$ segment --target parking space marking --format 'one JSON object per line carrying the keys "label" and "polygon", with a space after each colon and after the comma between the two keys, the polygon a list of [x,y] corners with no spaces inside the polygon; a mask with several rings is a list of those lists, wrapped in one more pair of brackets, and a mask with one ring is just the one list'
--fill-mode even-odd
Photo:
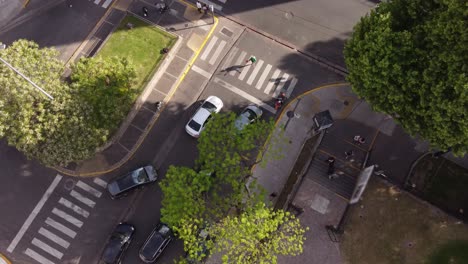
{"label": "parking space marking", "polygon": [[59,203],[72,210],[76,213],[86,218],[89,216],[89,212],[74,204],[66,199],[62,197],[61,199],[60,197]]}
{"label": "parking space marking", "polygon": [[63,257],[63,253],[62,253],[44,242],[36,238],[33,238],[32,243],[34,245],[46,252],[55,257],[59,259],[60,259]]}
{"label": "parking space marking", "polygon": [[75,237],[77,233],[69,228],[58,222],[48,217],[45,221],[46,224],[50,226],[55,228],[56,230],[60,231],[65,234],[72,238],[74,238]]}
{"label": "parking space marking", "polygon": [[70,246],[70,243],[67,241],[56,235],[50,231],[42,227],[39,230],[39,234],[40,234],[52,241],[66,249]]}
{"label": "parking space marking", "polygon": [[86,197],[74,190],[73,189],[70,193],[70,195],[79,201],[87,205],[93,209],[96,203],[90,199]]}
{"label": "parking space marking", "polygon": [[30,214],[17,234],[10,244],[7,249],[8,252],[12,253],[15,248],[27,230],[46,202],[62,178],[62,176],[57,174],[55,178],[38,203]]}
{"label": "parking space marking", "polygon": [[68,214],[63,211],[56,208],[53,208],[52,213],[62,218],[68,222],[80,228],[82,227],[83,223],[83,222]]}
{"label": "parking space marking", "polygon": [[86,191],[91,194],[97,198],[100,198],[102,194],[101,192],[92,187],[85,183],[81,181],[78,181],[76,185],[78,187]]}
{"label": "parking space marking", "polygon": [[49,260],[36,252],[35,251],[28,248],[27,248],[25,252],[24,253],[33,259],[42,264],[55,264],[55,263]]}

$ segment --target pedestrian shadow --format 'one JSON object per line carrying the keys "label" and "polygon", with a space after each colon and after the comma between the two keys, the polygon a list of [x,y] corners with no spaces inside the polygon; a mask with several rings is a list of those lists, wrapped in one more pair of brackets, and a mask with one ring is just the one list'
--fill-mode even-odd
{"label": "pedestrian shadow", "polygon": [[242,72],[239,70],[243,68],[247,66],[245,65],[234,65],[229,67],[228,67],[220,71],[222,74],[223,72],[225,76],[229,73],[233,71],[237,71],[238,73]]}

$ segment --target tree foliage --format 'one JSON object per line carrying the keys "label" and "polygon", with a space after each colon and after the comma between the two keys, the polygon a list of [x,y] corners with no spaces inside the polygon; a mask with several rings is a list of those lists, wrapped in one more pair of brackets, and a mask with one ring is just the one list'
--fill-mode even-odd
{"label": "tree foliage", "polygon": [[[263,146],[273,130],[275,125],[273,120],[257,120],[256,122],[245,127],[240,131],[235,127],[234,122],[236,118],[235,114],[231,112],[226,114],[222,113],[215,116],[207,125],[200,138],[197,146],[199,151],[199,157],[196,162],[202,169],[214,171],[216,175],[214,187],[219,191],[223,186],[222,197],[218,196],[215,190],[211,193],[213,197],[212,202],[215,202],[220,199],[217,207],[223,211],[232,206],[238,206],[241,201],[245,201],[246,194],[245,189],[246,179],[250,176],[252,167],[260,161],[264,162],[268,159],[261,159],[263,156]],[[226,192],[226,186],[229,186],[231,192]]]}
{"label": "tree foliage", "polygon": [[163,194],[161,213],[161,220],[169,225],[173,228],[180,228],[185,218],[186,219],[202,219],[206,210],[206,205],[203,194],[210,189],[212,179],[209,173],[201,172],[197,172],[190,168],[170,166],[164,179],[159,184],[162,190]]}
{"label": "tree foliage", "polygon": [[109,59],[104,59],[100,57],[82,58],[77,64],[73,66],[71,78],[72,82],[72,88],[77,91],[84,101],[88,102],[92,108],[92,121],[94,126],[111,130],[115,129],[126,115],[136,94],[136,90],[130,88],[135,80],[136,73],[133,67],[126,58],[113,57]]}
{"label": "tree foliage", "polygon": [[220,223],[215,225],[210,230],[210,234],[216,239],[212,249],[223,254],[223,263],[277,263],[277,255],[297,255],[301,253],[303,249],[304,235],[306,230],[300,224],[299,220],[288,212],[268,208],[263,204],[258,204],[257,206],[249,208],[239,216],[229,216],[223,219]]}
{"label": "tree foliage", "polygon": [[[89,88],[82,79],[87,78],[90,82],[94,79],[93,72],[81,69],[81,78],[75,77],[74,89],[61,79],[64,69],[63,63],[57,59],[58,52],[53,49],[45,48],[41,49],[33,42],[20,39],[4,50],[0,50],[0,56],[18,70],[54,97],[51,101],[28,82],[1,62],[0,65],[0,90],[2,94],[0,98],[0,137],[5,138],[9,144],[21,151],[29,158],[37,159],[42,163],[50,166],[65,165],[72,161],[78,161],[88,158],[94,154],[97,147],[101,146],[108,138],[111,132],[109,128],[96,122],[96,113],[101,111],[90,97],[80,96]],[[131,70],[126,66],[130,74],[121,72],[107,74],[111,76],[110,80],[118,80],[113,88],[123,88],[127,77],[131,78]],[[100,102],[115,100],[117,98],[103,95]],[[110,72],[116,69],[110,67],[102,67]],[[115,114],[108,111],[107,114],[111,115],[115,118]],[[101,121],[106,120],[105,116],[101,115]],[[115,67],[121,70],[121,65]],[[114,102],[107,105],[116,105]]]}
{"label": "tree foliage", "polygon": [[367,100],[377,110],[392,115],[411,135],[419,135],[430,142],[433,147],[445,150],[451,148],[458,154],[466,153],[468,146],[468,87],[467,76],[468,46],[468,19],[465,0],[394,0],[382,2],[356,25],[352,36],[345,46],[345,59],[349,72],[348,79],[356,93]]}

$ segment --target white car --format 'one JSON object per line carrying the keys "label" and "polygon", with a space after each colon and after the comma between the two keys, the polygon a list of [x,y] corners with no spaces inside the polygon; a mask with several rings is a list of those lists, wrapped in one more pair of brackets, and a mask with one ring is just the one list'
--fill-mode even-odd
{"label": "white car", "polygon": [[213,113],[217,113],[223,108],[223,103],[221,99],[215,96],[209,96],[197,110],[191,119],[190,119],[185,128],[187,133],[193,137],[198,138],[203,130],[206,124],[211,117]]}

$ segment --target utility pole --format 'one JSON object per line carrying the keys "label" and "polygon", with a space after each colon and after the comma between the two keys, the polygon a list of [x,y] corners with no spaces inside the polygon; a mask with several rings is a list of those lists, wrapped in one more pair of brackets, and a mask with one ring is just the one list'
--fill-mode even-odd
{"label": "utility pole", "polygon": [[[50,100],[54,100],[54,98],[43,89],[37,85],[26,76],[19,71],[10,64],[0,57],[0,61],[2,62],[19,75],[27,81],[37,89],[43,94],[47,96]],[[0,49],[5,49],[6,47],[6,45],[1,43],[0,44]]]}

